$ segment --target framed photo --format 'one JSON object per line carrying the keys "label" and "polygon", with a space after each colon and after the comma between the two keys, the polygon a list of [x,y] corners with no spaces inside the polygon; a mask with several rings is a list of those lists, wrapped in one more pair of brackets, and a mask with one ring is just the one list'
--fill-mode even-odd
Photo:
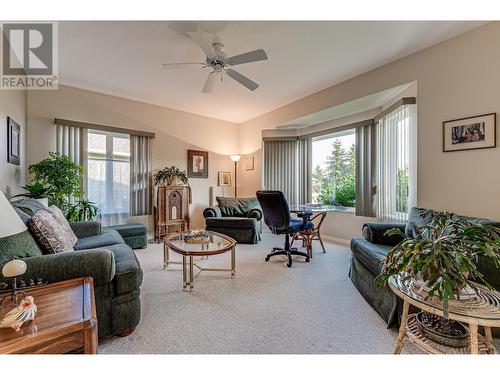
{"label": "framed photo", "polygon": [[20,131],[20,127],[10,116],[7,119],[7,160],[8,162],[16,165],[20,165],[20,156],[21,152],[20,147],[20,138],[21,136]]}
{"label": "framed photo", "polygon": [[443,122],[443,151],[446,152],[488,148],[492,148],[496,147],[496,113],[489,114],[464,118],[453,120]]}
{"label": "framed photo", "polygon": [[254,156],[247,156],[245,159],[245,170],[248,171],[254,170]]}
{"label": "framed photo", "polygon": [[231,173],[229,172],[218,172],[218,185],[220,186],[227,187],[231,186]]}
{"label": "framed photo", "polygon": [[188,163],[187,174],[189,178],[208,178],[208,152],[204,151],[192,150],[188,150]]}

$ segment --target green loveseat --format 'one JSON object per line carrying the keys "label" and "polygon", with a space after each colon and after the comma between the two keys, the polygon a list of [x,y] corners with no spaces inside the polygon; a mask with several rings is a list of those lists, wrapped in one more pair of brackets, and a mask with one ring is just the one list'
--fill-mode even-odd
{"label": "green loveseat", "polygon": [[262,228],[261,221],[263,215],[256,197],[242,198],[216,197],[218,205],[206,208],[203,213],[206,221],[206,230],[209,230],[227,235],[235,239],[238,243],[255,244],[261,239]]}
{"label": "green loveseat", "polygon": [[[78,239],[73,251],[56,254],[44,255],[29,230],[18,234],[0,239],[0,269],[5,263],[14,258],[22,258],[27,264],[27,272],[21,279],[29,280],[41,277],[44,282],[51,283],[84,276],[91,276],[94,282],[95,298],[98,322],[98,333],[100,339],[113,335],[124,335],[132,332],[139,322],[141,313],[140,298],[140,288],[142,281],[143,273],[138,260],[133,251],[124,241],[117,231],[102,229],[100,223],[92,221],[69,223]],[[38,210],[42,208],[41,204],[31,199],[25,199],[11,204],[27,226],[31,216]]]}
{"label": "green loveseat", "polygon": [[[438,212],[436,210],[413,207],[410,212],[407,223],[392,223],[374,222],[364,224],[362,231],[363,237],[353,237],[350,244],[351,252],[351,258],[349,276],[352,282],[362,296],[390,327],[399,326],[402,312],[402,300],[393,293],[388,286],[378,286],[375,282],[375,278],[379,275],[388,252],[402,239],[398,236],[386,236],[385,232],[390,229],[397,228],[404,232],[407,238],[415,238],[423,226],[429,224]],[[478,268],[485,278],[495,289],[500,290],[500,269],[496,268],[494,264],[483,259],[479,259]],[[500,223],[487,219],[472,217],[465,217],[472,222],[482,224],[489,224],[500,227]]]}

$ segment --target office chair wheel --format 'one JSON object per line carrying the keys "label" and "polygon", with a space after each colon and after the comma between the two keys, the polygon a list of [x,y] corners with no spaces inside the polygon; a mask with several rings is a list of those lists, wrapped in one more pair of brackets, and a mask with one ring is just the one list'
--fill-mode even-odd
{"label": "office chair wheel", "polygon": [[310,260],[309,256],[308,258],[307,256],[305,259],[305,262],[309,262]]}
{"label": "office chair wheel", "polygon": [[268,262],[270,258],[269,256],[266,256],[265,261]]}
{"label": "office chair wheel", "polygon": [[291,268],[292,264],[291,263],[287,263],[287,267],[290,268]]}

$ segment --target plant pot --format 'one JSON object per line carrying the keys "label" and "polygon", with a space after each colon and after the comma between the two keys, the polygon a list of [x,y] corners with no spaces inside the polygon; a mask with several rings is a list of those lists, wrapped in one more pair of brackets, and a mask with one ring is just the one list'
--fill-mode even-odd
{"label": "plant pot", "polygon": [[40,198],[38,199],[33,199],[36,201],[40,203],[45,207],[48,207],[48,198]]}
{"label": "plant pot", "polygon": [[166,180],[167,186],[177,185],[177,177],[175,176],[168,176]]}
{"label": "plant pot", "polygon": [[468,332],[464,325],[457,321],[446,319],[427,312],[421,312],[416,315],[416,320],[417,324],[424,336],[437,343],[440,344],[453,347],[460,348],[467,346],[468,342]]}

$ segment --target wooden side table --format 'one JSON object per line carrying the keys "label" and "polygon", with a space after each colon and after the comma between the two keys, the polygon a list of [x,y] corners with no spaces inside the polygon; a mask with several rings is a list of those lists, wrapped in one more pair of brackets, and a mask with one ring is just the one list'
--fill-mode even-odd
{"label": "wooden side table", "polygon": [[[69,352],[83,348],[85,354],[96,354],[98,344],[96,311],[94,297],[93,281],[91,277],[84,277],[51,284],[26,290],[26,295],[34,296],[34,301],[37,306],[37,312],[34,321],[24,324],[17,333],[10,328],[0,328],[0,354],[57,354]],[[4,317],[7,312],[13,308],[9,298],[0,309],[0,318]]]}
{"label": "wooden side table", "polygon": [[[439,316],[444,317],[442,302],[435,299],[425,299],[423,295],[419,293],[409,280],[405,280],[400,276],[392,276],[389,280],[389,285],[393,292],[404,301],[402,318],[394,354],[400,354],[406,340],[410,341],[426,353],[435,354],[495,354],[496,350],[492,343],[491,327],[500,327],[500,293],[490,290],[479,284],[475,284],[479,290],[477,296],[468,300],[449,300],[448,313],[447,318],[469,324],[469,347],[461,348],[454,348],[439,344],[425,337],[416,323],[415,314],[409,314],[409,307],[412,305],[422,310]],[[478,334],[478,326],[484,326],[485,336]]]}

